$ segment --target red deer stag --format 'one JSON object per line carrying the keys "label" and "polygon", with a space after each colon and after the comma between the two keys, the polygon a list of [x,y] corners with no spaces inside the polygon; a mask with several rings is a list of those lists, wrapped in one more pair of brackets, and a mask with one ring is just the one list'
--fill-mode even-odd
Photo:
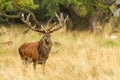
{"label": "red deer stag", "polygon": [[58,24],[57,24],[52,27],[48,29],[46,29],[42,27],[41,28],[41,29],[36,28],[36,23],[33,27],[31,24],[30,19],[30,15],[31,14],[27,15],[26,20],[23,13],[22,15],[22,20],[26,25],[27,23],[28,27],[34,31],[39,32],[43,34],[43,37],[39,40],[41,41],[36,42],[32,42],[24,43],[19,49],[19,53],[24,64],[30,63],[33,62],[33,66],[35,70],[36,68],[36,64],[40,64],[44,66],[43,69],[45,66],[46,60],[47,60],[52,46],[52,42],[50,38],[51,37],[51,33],[58,30],[62,28],[66,22],[67,17],[65,18],[64,19],[63,14],[58,15],[57,13],[56,16],[58,20]]}

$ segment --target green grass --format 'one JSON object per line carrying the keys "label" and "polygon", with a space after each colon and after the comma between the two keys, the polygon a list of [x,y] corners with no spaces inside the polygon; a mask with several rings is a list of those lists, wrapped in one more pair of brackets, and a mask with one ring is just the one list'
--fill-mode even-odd
{"label": "green grass", "polygon": [[106,41],[103,45],[103,46],[110,47],[115,47],[119,45],[120,44],[114,41],[109,40],[111,41]]}
{"label": "green grass", "polygon": [[[33,67],[31,63],[28,67],[29,68],[25,68],[22,63],[21,59],[18,52],[18,49],[23,43],[33,41],[39,41],[41,37],[41,35],[35,32],[31,31],[24,35],[21,33],[26,29],[22,27],[24,26],[19,25],[18,27],[8,28],[10,29],[6,28],[6,33],[2,35],[0,35],[0,43],[8,41],[8,40],[13,41],[13,45],[4,45],[0,46],[0,80],[120,80],[120,75],[119,77],[120,71],[120,42],[119,38],[115,40],[111,40],[108,38],[104,37],[104,34],[98,35],[91,34],[88,32],[65,32],[57,31],[52,34],[52,36],[53,46],[49,57],[46,64],[45,70],[45,74],[43,73],[41,65],[37,65],[37,69],[34,72]],[[56,41],[59,44],[55,44]]]}

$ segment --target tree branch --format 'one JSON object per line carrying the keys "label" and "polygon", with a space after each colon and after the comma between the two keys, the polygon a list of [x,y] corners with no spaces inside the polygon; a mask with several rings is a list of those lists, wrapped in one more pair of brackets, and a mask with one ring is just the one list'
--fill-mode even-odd
{"label": "tree branch", "polygon": [[0,13],[0,16],[10,18],[14,18],[15,19],[20,18],[20,13],[19,13],[15,15],[9,15],[5,13]]}
{"label": "tree branch", "polygon": [[40,22],[38,21],[33,13],[33,12],[30,11],[30,10],[22,8],[17,4],[16,3],[12,3],[13,7],[14,6],[21,11],[26,13],[31,14],[31,15],[33,19],[39,27],[40,26],[41,26]]}

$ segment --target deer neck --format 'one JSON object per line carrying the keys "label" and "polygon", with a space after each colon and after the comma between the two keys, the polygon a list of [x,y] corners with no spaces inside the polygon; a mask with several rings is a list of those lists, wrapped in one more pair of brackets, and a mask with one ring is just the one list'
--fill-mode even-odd
{"label": "deer neck", "polygon": [[39,43],[39,45],[41,45],[47,48],[50,48],[52,45],[52,41],[51,40],[48,42],[43,39],[41,39]]}
{"label": "deer neck", "polygon": [[50,51],[52,46],[52,42],[51,41],[47,42],[43,39],[42,38],[39,42],[38,48],[39,56],[38,62],[41,64],[45,62],[46,62],[47,58],[48,58],[49,54]]}

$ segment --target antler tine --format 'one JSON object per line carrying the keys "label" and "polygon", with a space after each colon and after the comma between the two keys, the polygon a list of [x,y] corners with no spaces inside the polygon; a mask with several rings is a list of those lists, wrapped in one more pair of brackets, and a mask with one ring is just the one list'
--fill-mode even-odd
{"label": "antler tine", "polygon": [[24,21],[25,21],[25,18],[23,13],[22,12],[22,16],[21,20]]}
{"label": "antler tine", "polygon": [[59,20],[59,17],[57,13],[55,11],[55,15]]}
{"label": "antler tine", "polygon": [[31,24],[30,19],[31,14],[28,14],[26,18],[26,20],[23,12],[22,14],[22,18],[21,19],[24,23],[28,25],[28,27],[34,31],[44,33],[46,31],[42,29],[36,29],[36,23],[33,27]]}
{"label": "antler tine", "polygon": [[41,27],[46,33],[47,31],[44,27],[44,25],[41,25]]}
{"label": "antler tine", "polygon": [[62,28],[64,24],[65,24],[67,19],[66,20],[67,17],[64,19],[63,13],[62,12],[59,16],[56,12],[55,14],[59,22],[59,24],[49,29],[48,31],[51,33],[54,31],[56,31]]}
{"label": "antler tine", "polygon": [[60,15],[59,15],[56,13],[55,13],[57,18],[59,22],[59,23],[63,23],[64,25],[64,19],[65,21],[63,14],[64,13],[60,13]]}
{"label": "antler tine", "polygon": [[64,25],[68,19],[68,15],[67,15],[64,21]]}
{"label": "antler tine", "polygon": [[55,12],[55,15],[60,23],[61,20],[61,17]]}
{"label": "antler tine", "polygon": [[28,14],[27,19],[26,17],[26,22],[29,22],[31,14]]}
{"label": "antler tine", "polygon": [[61,21],[64,21],[64,17],[62,12],[60,15]]}

